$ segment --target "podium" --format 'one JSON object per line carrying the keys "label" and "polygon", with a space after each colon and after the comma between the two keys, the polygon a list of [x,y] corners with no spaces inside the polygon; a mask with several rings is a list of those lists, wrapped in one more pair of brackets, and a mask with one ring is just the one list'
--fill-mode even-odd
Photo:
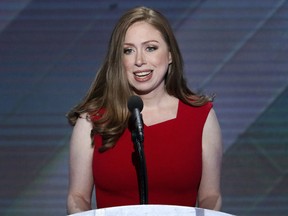
{"label": "podium", "polygon": [[126,216],[130,215],[137,216],[231,216],[233,215],[222,212],[205,209],[199,208],[181,206],[169,205],[152,205],[133,205],[114,207],[104,208],[87,211],[79,213],[72,214],[69,216]]}

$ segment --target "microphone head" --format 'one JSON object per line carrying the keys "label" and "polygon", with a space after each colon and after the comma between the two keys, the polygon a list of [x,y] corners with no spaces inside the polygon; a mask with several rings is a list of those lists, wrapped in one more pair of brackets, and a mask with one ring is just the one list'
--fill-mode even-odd
{"label": "microphone head", "polygon": [[132,112],[133,112],[134,109],[138,109],[140,113],[142,111],[143,107],[143,102],[141,98],[138,96],[134,95],[132,96],[128,99],[128,103],[127,103],[129,111]]}

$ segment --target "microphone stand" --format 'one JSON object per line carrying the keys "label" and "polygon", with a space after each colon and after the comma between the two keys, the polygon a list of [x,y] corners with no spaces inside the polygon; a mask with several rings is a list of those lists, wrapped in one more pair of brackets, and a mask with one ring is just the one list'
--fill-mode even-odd
{"label": "microphone stand", "polygon": [[140,140],[142,139],[138,137],[136,130],[133,130],[132,133],[132,139],[134,144],[135,152],[136,153],[138,157],[137,157],[139,161],[140,162],[135,164],[139,164],[138,175],[139,186],[140,198],[140,204],[148,204],[148,192],[147,173],[145,156],[143,148],[143,140]]}

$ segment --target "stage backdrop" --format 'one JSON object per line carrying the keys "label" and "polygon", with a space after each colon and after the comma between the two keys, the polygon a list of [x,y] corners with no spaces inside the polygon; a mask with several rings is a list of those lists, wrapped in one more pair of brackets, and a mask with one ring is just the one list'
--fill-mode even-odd
{"label": "stage backdrop", "polygon": [[144,5],[158,9],[166,15],[173,26],[185,60],[185,70],[188,83],[193,90],[209,94],[216,93],[214,106],[222,128],[225,150],[223,162],[222,188],[223,194],[223,211],[239,215],[283,215],[288,212],[288,167],[288,111],[288,1],[284,0],[168,0],[123,1],[101,0],[0,0],[0,188],[0,215],[40,215],[44,216],[65,215],[65,207],[68,182],[68,145],[71,129],[65,118],[65,113],[83,97],[104,57],[112,28],[119,16],[126,10],[134,6]]}

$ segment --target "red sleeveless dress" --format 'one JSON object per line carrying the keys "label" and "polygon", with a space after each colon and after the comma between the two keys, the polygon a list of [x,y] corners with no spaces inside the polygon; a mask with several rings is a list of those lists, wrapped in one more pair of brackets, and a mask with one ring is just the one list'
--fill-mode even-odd
{"label": "red sleeveless dress", "polygon": [[[148,180],[148,204],[160,204],[190,206],[192,207],[196,205],[197,195],[202,173],[202,133],[205,122],[209,112],[212,107],[211,102],[201,107],[191,107],[179,101],[177,116],[176,118],[150,126],[144,125],[144,148]],[[100,136],[94,136],[95,146],[93,161],[93,172],[96,195],[97,208],[102,208],[127,205],[135,205],[139,204],[139,193],[137,175],[135,168],[132,161],[132,155],[134,148],[130,132],[127,128],[121,138],[120,138],[115,147],[103,153],[99,153],[98,148],[102,145]]]}

